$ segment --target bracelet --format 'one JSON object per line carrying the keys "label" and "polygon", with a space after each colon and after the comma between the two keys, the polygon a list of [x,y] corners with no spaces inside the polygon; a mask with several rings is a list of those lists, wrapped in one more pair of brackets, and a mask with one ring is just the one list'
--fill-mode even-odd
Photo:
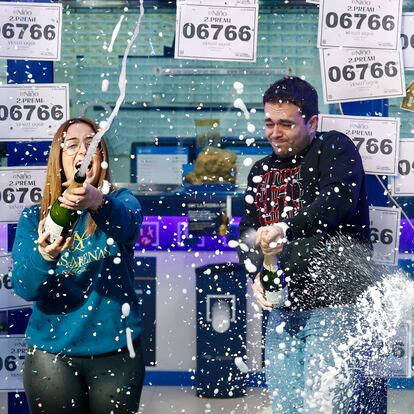
{"label": "bracelet", "polygon": [[102,199],[99,205],[94,209],[90,209],[90,212],[94,214],[97,214],[103,206],[104,205],[106,200],[105,201],[105,197],[102,193]]}

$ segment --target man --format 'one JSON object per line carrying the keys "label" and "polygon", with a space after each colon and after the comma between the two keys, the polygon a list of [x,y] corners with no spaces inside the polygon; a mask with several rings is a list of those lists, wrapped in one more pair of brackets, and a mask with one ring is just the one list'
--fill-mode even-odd
{"label": "man", "polygon": [[[245,198],[245,213],[240,225],[240,239],[251,248],[239,249],[239,256],[254,279],[253,292],[258,302],[264,309],[271,310],[266,335],[266,375],[274,413],[320,412],[329,406],[337,413],[348,413],[352,405],[352,385],[349,378],[334,378],[327,387],[326,382],[330,367],[336,368],[334,357],[347,338],[345,334],[352,324],[352,303],[361,291],[356,287],[352,289],[342,289],[348,282],[343,280],[334,288],[331,279],[312,273],[309,268],[317,250],[325,247],[336,233],[369,246],[369,215],[364,172],[360,155],[350,138],[336,131],[318,133],[318,96],[316,90],[307,82],[297,77],[287,77],[274,83],[264,94],[265,134],[272,148],[272,154],[255,163],[250,171]],[[277,256],[279,265],[288,284],[288,296],[282,307],[273,309],[267,300],[259,276],[262,254]],[[255,243],[261,250],[253,248]]]}

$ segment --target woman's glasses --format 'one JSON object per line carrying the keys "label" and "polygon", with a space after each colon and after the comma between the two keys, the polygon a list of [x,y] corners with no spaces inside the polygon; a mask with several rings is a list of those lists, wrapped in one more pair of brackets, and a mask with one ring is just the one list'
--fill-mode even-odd
{"label": "woman's glasses", "polygon": [[[80,149],[82,144],[85,146],[86,151],[88,150],[92,142],[92,138],[86,138],[85,140],[81,140],[77,138],[72,138],[65,140],[62,145],[62,149],[67,155],[71,156],[77,154]],[[97,147],[100,148],[100,146]]]}

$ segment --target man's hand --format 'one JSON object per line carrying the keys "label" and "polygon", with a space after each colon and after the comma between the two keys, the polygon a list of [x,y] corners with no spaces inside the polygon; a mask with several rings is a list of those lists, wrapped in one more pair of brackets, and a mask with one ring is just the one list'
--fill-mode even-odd
{"label": "man's hand", "polygon": [[253,293],[257,303],[259,304],[262,309],[270,311],[272,310],[272,304],[265,299],[265,294],[263,286],[260,280],[260,274],[257,274],[252,285]]}
{"label": "man's hand", "polygon": [[283,250],[283,244],[285,241],[283,228],[278,226],[263,226],[258,229],[256,235],[256,244],[259,245],[264,254],[272,256],[277,255]]}
{"label": "man's hand", "polygon": [[60,253],[68,248],[73,242],[73,238],[71,237],[63,238],[65,237],[59,236],[53,243],[49,243],[48,240],[51,232],[43,232],[43,230],[46,219],[40,221],[38,228],[38,233],[39,237],[37,241],[38,247],[39,252],[45,260],[54,260]]}
{"label": "man's hand", "polygon": [[82,187],[71,189],[70,193],[66,190],[58,199],[62,207],[73,210],[82,210],[89,209],[93,210],[98,208],[102,203],[103,199],[103,195],[101,191],[92,185],[85,182]]}

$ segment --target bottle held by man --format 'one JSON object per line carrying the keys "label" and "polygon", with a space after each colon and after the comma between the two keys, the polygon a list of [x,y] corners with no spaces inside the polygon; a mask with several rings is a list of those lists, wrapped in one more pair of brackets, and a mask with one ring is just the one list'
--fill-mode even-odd
{"label": "bottle held by man", "polygon": [[271,303],[273,308],[277,308],[282,307],[287,299],[287,283],[284,277],[283,271],[278,268],[276,261],[276,256],[264,255],[264,260],[262,269],[260,273],[260,280],[263,287],[265,291],[265,297],[267,301]]}
{"label": "bottle held by man", "polygon": [[[63,208],[58,200],[56,200],[51,207],[45,222],[44,229],[45,232],[50,232],[49,241],[52,244],[59,236],[66,237],[70,236],[79,218],[78,210],[72,210]],[[81,187],[85,181],[87,175],[81,176],[78,171],[74,174],[74,179],[71,183],[66,191],[71,192],[74,188]]]}

